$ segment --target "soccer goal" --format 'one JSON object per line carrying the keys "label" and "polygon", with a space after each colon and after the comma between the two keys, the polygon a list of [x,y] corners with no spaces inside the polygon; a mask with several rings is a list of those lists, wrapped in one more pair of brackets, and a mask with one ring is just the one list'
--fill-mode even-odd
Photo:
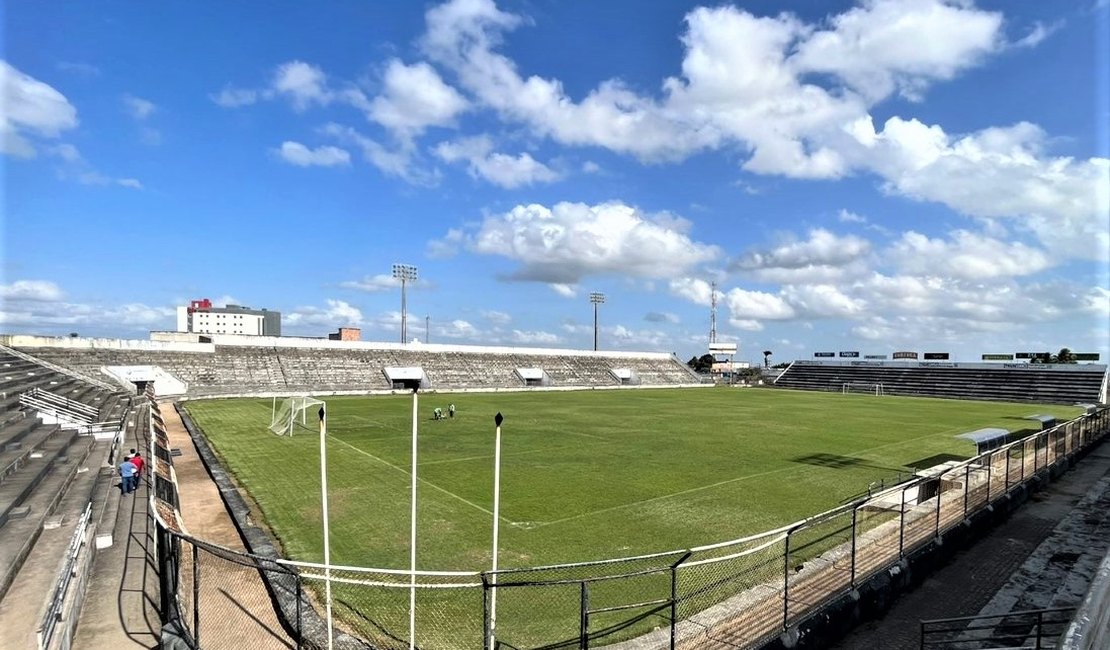
{"label": "soccer goal", "polygon": [[307,428],[308,412],[315,412],[317,406],[322,406],[326,402],[309,397],[291,397],[283,400],[279,407],[275,397],[272,407],[272,419],[269,428],[275,434],[281,436],[292,436],[296,427]]}
{"label": "soccer goal", "polygon": [[883,383],[861,382],[846,382],[842,384],[842,394],[855,393],[871,394],[877,396],[881,396],[885,395]]}

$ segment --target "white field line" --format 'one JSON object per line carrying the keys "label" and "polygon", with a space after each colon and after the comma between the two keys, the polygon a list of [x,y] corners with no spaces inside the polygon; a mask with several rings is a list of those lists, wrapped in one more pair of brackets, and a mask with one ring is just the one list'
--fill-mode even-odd
{"label": "white field line", "polygon": [[[434,484],[422,478],[417,477],[418,482],[441,492],[478,510],[492,517],[493,512],[466,499],[452,492]],[[329,437],[372,459],[377,461],[406,475],[411,476],[410,472],[347,442],[329,434]],[[502,516],[499,519],[509,525],[517,526],[516,523]]]}
{"label": "white field line", "polygon": [[[668,494],[601,509],[547,522],[532,523],[531,530],[551,525],[557,524],[645,504],[691,493],[715,488],[724,485],[755,478],[776,474],[813,468],[800,466],[789,466],[783,468],[741,476],[702,486],[687,489]],[[956,428],[945,431],[894,442],[856,451],[849,452],[856,455],[863,454],[876,450],[948,434],[962,428]]]}
{"label": "white field line", "polygon": [[[476,460],[494,460],[494,454],[483,455],[458,458],[451,458],[424,462],[420,462],[418,466],[435,465]],[[554,452],[578,448],[573,446],[563,446],[557,447],[537,449],[508,453],[502,452],[502,458],[514,457],[532,454]],[[614,441],[607,441],[611,443]]]}

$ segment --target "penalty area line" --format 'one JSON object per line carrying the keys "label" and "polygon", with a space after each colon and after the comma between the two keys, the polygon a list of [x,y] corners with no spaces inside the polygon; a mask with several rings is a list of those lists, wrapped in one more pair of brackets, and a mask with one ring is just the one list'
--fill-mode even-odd
{"label": "penalty area line", "polygon": [[[417,477],[418,482],[441,492],[455,499],[492,517],[493,512],[425,479]],[[328,437],[333,439],[370,458],[380,463],[411,477],[411,473],[405,469],[395,465],[387,461],[328,433]],[[508,525],[517,526],[518,524],[502,516],[498,518]]]}

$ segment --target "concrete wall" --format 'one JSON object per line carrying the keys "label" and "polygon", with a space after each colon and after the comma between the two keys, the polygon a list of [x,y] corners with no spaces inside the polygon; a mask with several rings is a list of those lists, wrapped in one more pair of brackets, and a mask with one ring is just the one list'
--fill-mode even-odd
{"label": "concrete wall", "polygon": [[31,335],[0,335],[0,344],[16,348],[25,348],[46,347],[72,349],[101,349],[172,352],[215,352],[215,345],[208,343],[155,340],[99,338],[71,337],[51,337]]}

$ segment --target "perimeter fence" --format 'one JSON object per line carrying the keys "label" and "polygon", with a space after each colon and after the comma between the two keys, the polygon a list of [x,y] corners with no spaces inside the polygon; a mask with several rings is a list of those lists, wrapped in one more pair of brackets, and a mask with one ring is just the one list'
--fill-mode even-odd
{"label": "perimeter fence", "polygon": [[[1055,472],[1110,431],[1110,410],[1104,408],[1006,445],[777,530],[719,544],[619,559],[482,572],[438,572],[326,566],[232,551],[185,534],[175,507],[157,502],[164,619],[175,621],[183,641],[191,648],[328,648],[326,594],[330,583],[335,648],[409,648],[438,649],[470,648],[541,649],[607,647],[617,650],[755,648],[794,628],[881,572],[886,572],[1021,486]],[[156,446],[160,418],[152,418]]]}

